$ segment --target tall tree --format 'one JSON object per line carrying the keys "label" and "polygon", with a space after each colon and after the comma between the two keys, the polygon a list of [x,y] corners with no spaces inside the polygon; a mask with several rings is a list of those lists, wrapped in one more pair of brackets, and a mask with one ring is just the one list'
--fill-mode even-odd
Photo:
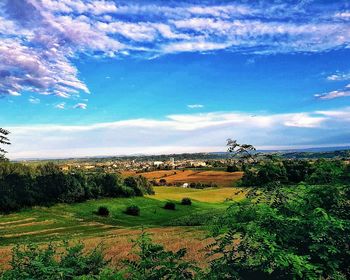
{"label": "tall tree", "polygon": [[[10,141],[8,137],[6,136],[10,133],[9,131],[2,128],[0,128],[0,144],[5,145],[9,145],[10,143]],[[6,158],[4,154],[8,152],[0,147],[0,161],[5,160],[6,160]]]}

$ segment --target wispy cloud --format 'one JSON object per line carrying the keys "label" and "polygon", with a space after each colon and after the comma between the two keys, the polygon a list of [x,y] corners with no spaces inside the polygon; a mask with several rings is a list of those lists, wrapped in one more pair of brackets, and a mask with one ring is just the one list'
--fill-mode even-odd
{"label": "wispy cloud", "polygon": [[350,11],[345,11],[341,12],[337,12],[335,15],[336,19],[337,18],[343,19],[350,20]]}
{"label": "wispy cloud", "polygon": [[332,81],[339,81],[350,80],[350,73],[338,73],[340,72],[333,74],[328,76],[327,79],[327,80]]}
{"label": "wispy cloud", "polygon": [[40,103],[40,99],[34,97],[30,97],[28,100],[30,103],[35,104],[39,104]]}
{"label": "wispy cloud", "polygon": [[5,0],[0,3],[0,31],[1,35],[0,54],[0,95],[18,95],[25,91],[47,95],[54,95],[67,98],[84,92],[89,93],[88,85],[82,80],[72,58],[78,58],[82,54],[95,57],[112,57],[130,55],[136,55],[148,58],[170,53],[187,52],[204,52],[220,50],[243,53],[273,54],[277,53],[320,52],[350,47],[350,38],[348,16],[349,11],[344,9],[342,5],[303,2],[298,5],[265,1],[236,2],[212,5],[208,4],[177,2],[153,2],[121,3],[117,5],[114,1],[106,0],[45,0]]}
{"label": "wispy cloud", "polygon": [[201,104],[191,104],[186,106],[191,109],[202,108],[205,106]]}
{"label": "wispy cloud", "polygon": [[[324,93],[319,94],[315,94],[314,96],[319,99],[328,100],[342,97],[346,97],[350,96],[350,84],[346,85],[345,85],[343,89],[339,90],[335,90]],[[327,77],[326,79],[330,81],[346,81],[350,80],[350,74],[349,72],[345,73],[337,72],[336,73],[328,76]]]}
{"label": "wispy cloud", "polygon": [[350,96],[350,91],[342,91],[334,90],[336,91],[331,91],[326,93],[320,94],[315,94],[315,97],[321,99],[326,100],[333,99],[341,97],[345,97]]}
{"label": "wispy cloud", "polygon": [[57,104],[54,106],[56,109],[60,109],[61,110],[65,109],[65,103],[61,103]]}
{"label": "wispy cloud", "polygon": [[83,110],[87,109],[87,104],[83,103],[78,103],[72,107],[75,109],[85,109]]}
{"label": "wispy cloud", "polygon": [[[241,141],[251,143],[259,147],[267,145],[277,147],[281,145],[290,147],[314,145],[334,145],[349,144],[350,129],[350,108],[341,108],[343,109],[295,113],[289,114],[250,114],[238,112],[216,112],[201,114],[170,115],[161,120],[149,119],[134,119],[84,125],[35,125],[8,127],[11,131],[13,142],[9,150],[11,158],[26,157],[53,157],[99,155],[111,155],[131,153],[161,153],[211,151],[224,150],[224,141],[229,137],[237,138]],[[97,139],[104,139],[103,143]],[[28,138],[33,140],[28,142]]]}

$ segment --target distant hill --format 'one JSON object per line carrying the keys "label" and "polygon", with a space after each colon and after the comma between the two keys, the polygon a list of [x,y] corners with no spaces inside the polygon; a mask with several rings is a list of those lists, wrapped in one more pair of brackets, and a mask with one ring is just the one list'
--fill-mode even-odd
{"label": "distant hill", "polygon": [[304,158],[308,159],[327,158],[340,158],[349,159],[350,157],[350,150],[334,150],[336,151],[332,151],[312,152],[293,152],[281,153],[282,157],[287,158],[301,159]]}
{"label": "distant hill", "polygon": [[[152,155],[144,155],[140,154],[130,155],[104,156],[85,157],[77,158],[53,159],[18,159],[15,161],[53,161],[62,162],[70,160],[75,161],[86,161],[101,162],[109,160],[124,160],[147,161],[166,161],[173,157],[176,160],[215,160],[224,159],[230,156],[227,152],[211,152],[209,153],[192,153],[174,154]],[[274,153],[279,155],[284,158],[308,158],[312,159],[321,158],[350,158],[350,146],[343,146],[341,147],[328,147],[312,148],[298,149],[276,150],[257,150],[256,153],[265,154],[269,154]]]}
{"label": "distant hill", "polygon": [[276,150],[260,150],[257,152],[278,152],[282,153],[301,152],[326,152],[341,151],[350,150],[350,146],[342,146],[338,147],[320,147],[310,148],[294,149]]}

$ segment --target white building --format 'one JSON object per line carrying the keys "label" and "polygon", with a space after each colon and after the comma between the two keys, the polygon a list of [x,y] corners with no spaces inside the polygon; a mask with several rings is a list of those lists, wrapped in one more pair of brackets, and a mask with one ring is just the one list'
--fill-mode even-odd
{"label": "white building", "polygon": [[153,165],[158,167],[164,164],[164,162],[160,161],[156,161],[152,163],[154,164]]}

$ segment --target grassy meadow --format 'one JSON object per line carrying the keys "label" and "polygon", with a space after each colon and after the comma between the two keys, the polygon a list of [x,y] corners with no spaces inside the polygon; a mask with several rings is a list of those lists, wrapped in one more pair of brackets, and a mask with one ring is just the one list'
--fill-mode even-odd
{"label": "grassy meadow", "polygon": [[[150,195],[143,197],[102,199],[72,204],[57,204],[50,207],[35,207],[12,214],[0,216],[0,263],[8,261],[8,255],[11,245],[28,242],[47,242],[53,240],[83,240],[87,245],[92,247],[102,241],[106,246],[106,254],[116,260],[124,257],[130,250],[130,239],[137,237],[142,227],[155,235],[155,239],[172,249],[187,247],[196,259],[200,260],[203,256],[199,249],[204,247],[202,240],[205,236],[205,228],[202,223],[214,214],[224,211],[229,205],[231,201],[242,199],[242,194],[236,195],[237,189],[231,188],[217,188],[200,190],[177,187],[155,187],[155,195]],[[136,204],[141,210],[140,216],[131,216],[124,213],[125,207]],[[110,211],[109,217],[100,217],[94,213],[100,206],[106,206]],[[166,210],[162,207],[166,201],[172,201],[176,203],[176,211]],[[192,198],[192,206],[181,205],[180,200],[185,197]]]}
{"label": "grassy meadow", "polygon": [[193,200],[197,203],[201,202],[208,203],[219,203],[220,206],[225,201],[242,199],[245,195],[241,193],[237,194],[238,188],[215,188],[203,189],[201,190],[197,189],[173,187],[155,187],[156,195],[155,193],[154,198],[161,200],[180,200],[184,197],[187,197]]}

